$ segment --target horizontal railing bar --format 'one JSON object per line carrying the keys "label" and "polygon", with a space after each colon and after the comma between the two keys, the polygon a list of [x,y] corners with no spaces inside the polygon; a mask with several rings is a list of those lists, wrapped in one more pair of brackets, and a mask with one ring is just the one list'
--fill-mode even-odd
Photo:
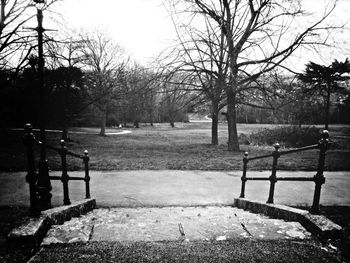
{"label": "horizontal railing bar", "polygon": [[266,180],[270,180],[270,178],[269,177],[265,178],[267,177],[247,177],[244,179],[248,180],[259,181]]}
{"label": "horizontal railing bar", "polygon": [[[84,159],[84,156],[67,150],[66,153],[66,154],[77,158]],[[61,149],[47,144],[44,145],[44,146],[49,149],[53,150],[59,153],[59,154],[61,153]],[[36,140],[36,143],[39,145],[43,144],[42,143],[40,140]]]}
{"label": "horizontal railing bar", "polygon": [[316,145],[312,145],[308,146],[295,149],[286,151],[282,151],[281,150],[280,155],[290,154],[291,153],[300,152],[308,150],[320,148],[319,147],[316,143]]}
{"label": "horizontal railing bar", "polygon": [[74,153],[69,151],[66,152],[67,154],[68,155],[82,159],[84,158],[84,156],[79,154]]}
{"label": "horizontal railing bar", "polygon": [[[277,177],[276,180],[279,181],[314,181],[314,178],[312,177]],[[248,180],[257,181],[270,180],[270,178],[268,177],[247,177],[244,179]]]}
{"label": "horizontal railing bar", "polygon": [[69,180],[85,180],[85,178],[83,177],[69,177]]}
{"label": "horizontal railing bar", "polygon": [[[317,145],[312,145],[295,149],[286,151],[280,151],[279,154],[282,155],[290,154],[292,153],[305,151],[313,149],[316,149],[320,147],[316,144]],[[248,161],[260,159],[271,157],[273,157],[273,154],[266,154],[268,155],[264,155],[253,157],[247,158]]]}
{"label": "horizontal railing bar", "polygon": [[[68,177],[68,180],[86,180],[85,177]],[[61,176],[50,176],[48,177],[52,180],[61,180]]]}
{"label": "horizontal railing bar", "polygon": [[48,177],[52,180],[61,180],[61,176],[50,176]]}
{"label": "horizontal railing bar", "polygon": [[314,178],[312,177],[277,177],[277,180],[280,181],[314,181]]}
{"label": "horizontal railing bar", "polygon": [[[59,153],[60,153],[60,149],[47,144],[44,144],[44,147],[55,151]],[[35,140],[35,143],[39,145],[40,147],[42,144],[43,143],[39,140]]]}

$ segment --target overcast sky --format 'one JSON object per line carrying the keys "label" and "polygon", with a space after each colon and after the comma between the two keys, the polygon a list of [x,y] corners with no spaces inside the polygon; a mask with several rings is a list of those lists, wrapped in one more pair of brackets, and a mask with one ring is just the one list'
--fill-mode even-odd
{"label": "overcast sky", "polygon": [[[162,4],[162,0],[66,0],[53,7],[63,16],[59,19],[70,28],[102,28],[108,31],[118,43],[122,45],[134,59],[142,63],[147,64],[151,57],[157,56],[163,49],[170,45],[171,41],[175,36],[173,25],[171,20],[166,10]],[[339,41],[344,43],[344,47],[341,51],[330,49],[322,54],[326,62],[335,58],[342,60],[350,55],[350,35],[348,31],[336,37]],[[350,0],[340,0],[336,11],[333,16],[333,20],[338,20],[345,21],[350,19]],[[295,55],[301,58],[300,63],[306,63],[308,59],[323,63],[319,58],[309,55],[298,53]],[[323,0],[308,0],[308,6],[313,9],[322,6]]]}
{"label": "overcast sky", "polygon": [[63,18],[69,27],[80,28],[101,28],[109,33],[120,44],[124,47],[133,58],[143,63],[147,63],[148,58],[156,56],[160,51],[169,45],[170,40],[174,38],[174,33],[171,20],[162,4],[162,0],[66,0],[61,3],[57,4],[55,8],[61,13]]}

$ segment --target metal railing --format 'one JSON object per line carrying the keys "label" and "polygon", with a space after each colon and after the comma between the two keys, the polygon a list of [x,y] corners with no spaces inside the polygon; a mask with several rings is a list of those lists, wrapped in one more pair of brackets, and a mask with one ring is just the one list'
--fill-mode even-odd
{"label": "metal railing", "polygon": [[[325,182],[325,178],[323,174],[324,169],[326,152],[328,148],[329,144],[329,133],[326,129],[322,133],[322,137],[317,144],[304,147],[296,149],[285,151],[279,151],[280,146],[277,142],[274,146],[274,151],[270,154],[253,157],[248,158],[248,152],[244,152],[243,165],[243,173],[241,179],[242,183],[241,188],[240,198],[245,198],[245,185],[248,180],[255,181],[270,181],[270,185],[269,194],[268,198],[267,203],[274,203],[274,197],[275,185],[277,181],[311,181],[315,182],[315,188],[314,192],[313,203],[310,212],[315,213],[319,213],[320,211],[319,205],[320,199],[321,187]],[[277,177],[277,170],[278,158],[283,155],[310,150],[319,148],[319,155],[317,172],[315,176],[311,177]],[[267,177],[247,177],[247,170],[248,162],[251,161],[270,157],[274,158],[273,159],[271,172],[271,176]]]}
{"label": "metal railing", "polygon": [[[85,198],[90,198],[90,190],[89,161],[89,155],[86,149],[82,155],[71,152],[67,148],[64,140],[61,140],[60,143],[61,147],[57,148],[49,145],[48,144],[44,145],[47,149],[51,149],[59,154],[61,159],[62,176],[49,176],[49,180],[61,180],[63,187],[63,204],[67,205],[71,204],[69,196],[69,181],[74,180],[80,180],[85,182]],[[25,130],[25,134],[23,138],[23,141],[26,147],[27,157],[27,170],[26,180],[29,184],[30,200],[30,211],[31,215],[36,215],[40,212],[38,204],[38,188],[37,184],[38,180],[38,174],[36,170],[35,162],[34,147],[36,145],[42,145],[42,142],[36,139],[33,133],[32,127],[30,124],[26,124],[24,130]],[[83,177],[73,177],[68,175],[67,156],[82,159],[84,164],[85,176]]]}

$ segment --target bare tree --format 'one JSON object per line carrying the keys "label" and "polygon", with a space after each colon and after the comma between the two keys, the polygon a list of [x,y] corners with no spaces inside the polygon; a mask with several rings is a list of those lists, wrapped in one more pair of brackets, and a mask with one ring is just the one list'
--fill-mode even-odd
{"label": "bare tree", "polygon": [[190,95],[187,89],[182,86],[187,84],[180,84],[180,82],[169,78],[169,81],[164,81],[161,89],[159,93],[161,97],[160,106],[161,104],[161,110],[164,116],[169,123],[172,128],[175,128],[175,123],[177,116],[186,111],[186,106],[188,106],[191,100]]}
{"label": "bare tree", "polygon": [[[27,59],[31,52],[36,46],[33,36],[33,31],[24,29],[36,16],[34,1],[28,0],[1,0],[0,3],[0,69],[14,69],[15,75],[29,63]],[[44,9],[48,10],[52,4],[60,0],[50,0],[46,2]]]}
{"label": "bare tree", "polygon": [[[220,30],[215,30],[208,19],[204,16],[204,27],[199,29],[188,25],[185,27],[179,26],[173,19],[177,34],[178,45],[172,51],[169,56],[174,56],[166,66],[174,71],[179,72],[185,77],[180,81],[187,83],[188,92],[196,91],[199,97],[203,97],[210,103],[210,107],[212,123],[212,130],[211,142],[214,146],[218,144],[218,127],[219,113],[222,108],[226,106],[225,91],[227,83],[226,78],[229,68],[228,57],[224,35]],[[172,14],[176,11],[171,10]],[[201,98],[199,101],[203,101]]]}
{"label": "bare tree", "polygon": [[84,59],[84,54],[85,53],[81,52],[84,46],[84,41],[79,36],[75,36],[77,32],[70,32],[61,39],[54,39],[46,43],[47,47],[47,55],[46,64],[48,68],[69,67],[78,67],[83,65],[81,63]]}
{"label": "bare tree", "polygon": [[113,99],[113,95],[118,91],[118,76],[124,66],[123,59],[124,61],[124,52],[122,48],[109,37],[106,33],[99,31],[94,31],[94,32],[82,35],[83,45],[81,51],[83,54],[83,64],[86,69],[86,80],[90,98],[93,103],[99,110],[101,114],[100,119],[100,135],[105,136],[105,132],[108,109],[110,104]]}
{"label": "bare tree", "polygon": [[334,9],[336,1],[328,6],[319,18],[312,17],[312,23],[307,20],[308,14],[304,10],[301,1],[255,0],[221,0],[217,1],[201,0],[190,1],[186,0],[174,0],[174,4],[188,10],[186,14],[192,14],[189,21],[198,21],[195,17],[204,18],[209,21],[213,31],[221,31],[225,39],[225,49],[228,55],[229,70],[226,79],[227,83],[225,92],[227,100],[228,140],[228,150],[233,151],[239,150],[237,131],[236,110],[241,94],[252,87],[254,82],[263,74],[279,66],[283,66],[283,62],[301,46],[312,48],[318,45],[325,45],[330,29],[336,28],[325,25],[326,19]]}

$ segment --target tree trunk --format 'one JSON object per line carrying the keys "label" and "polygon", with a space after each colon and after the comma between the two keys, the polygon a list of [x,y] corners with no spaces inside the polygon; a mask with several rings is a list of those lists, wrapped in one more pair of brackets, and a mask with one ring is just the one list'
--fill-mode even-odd
{"label": "tree trunk", "polygon": [[227,94],[227,113],[228,133],[228,150],[231,151],[238,151],[240,150],[239,145],[237,132],[236,115],[236,101],[235,94],[231,91],[230,90],[226,92]]}
{"label": "tree trunk", "polygon": [[212,135],[211,144],[214,145],[218,145],[218,113],[214,114],[213,113],[212,120]]}
{"label": "tree trunk", "polygon": [[150,124],[153,128],[153,123],[154,115],[152,110],[150,113],[149,111],[150,122]]}
{"label": "tree trunk", "polygon": [[104,109],[101,113],[100,127],[100,131],[99,135],[102,136],[106,136],[106,126],[107,114],[107,110],[105,107]]}
{"label": "tree trunk", "polygon": [[212,103],[212,121],[211,136],[212,134],[211,143],[213,145],[218,145],[218,113],[219,115],[218,105],[216,103]]}

